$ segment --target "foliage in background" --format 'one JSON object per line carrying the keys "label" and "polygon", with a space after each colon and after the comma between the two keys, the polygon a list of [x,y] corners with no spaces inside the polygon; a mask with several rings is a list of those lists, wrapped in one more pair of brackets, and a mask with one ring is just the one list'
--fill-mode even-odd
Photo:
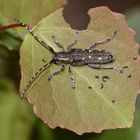
{"label": "foliage in background", "polygon": [[[32,113],[30,110],[28,105],[24,102],[22,101],[21,103],[21,100],[19,96],[17,96],[17,92],[15,89],[15,87],[12,81],[5,79],[0,79],[0,117],[0,139],[3,140],[26,140],[30,138],[31,133],[33,125],[34,118]],[[23,134],[24,132],[24,136]]]}
{"label": "foliage in background", "polygon": [[3,14],[5,17],[10,18],[17,18],[22,19],[22,20],[27,22],[33,25],[36,25],[43,17],[48,15],[50,13],[63,6],[66,2],[66,0],[34,0],[13,0],[15,1],[7,0],[0,0],[0,10]]}
{"label": "foliage in background", "polygon": [[124,14],[126,14],[126,19],[128,23],[130,26],[131,27],[135,30],[136,34],[136,39],[140,44],[140,26],[139,28],[140,22],[139,16],[140,14],[140,7],[137,7],[133,9],[129,11],[128,11]]}

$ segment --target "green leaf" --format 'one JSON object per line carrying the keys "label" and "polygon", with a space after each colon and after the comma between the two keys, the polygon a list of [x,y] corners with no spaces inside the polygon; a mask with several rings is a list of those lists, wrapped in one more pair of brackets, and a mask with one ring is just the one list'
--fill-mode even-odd
{"label": "green leaf", "polygon": [[[58,69],[59,65],[54,64],[39,76],[28,91],[27,100],[33,105],[34,113],[52,128],[59,127],[68,129],[80,134],[87,132],[93,132],[100,133],[102,130],[109,129],[132,127],[133,118],[133,114],[135,110],[135,102],[138,91],[138,83],[140,75],[139,64],[140,66],[140,58],[138,54],[138,45],[134,40],[135,32],[127,26],[124,16],[120,14],[112,12],[106,7],[99,7],[89,10],[88,13],[91,19],[87,29],[79,32],[79,36],[78,43],[74,46],[77,48],[87,48],[96,41],[104,39],[111,35],[114,31],[118,31],[116,37],[110,42],[106,44],[98,45],[96,49],[101,49],[111,51],[116,57],[116,61],[108,65],[113,65],[119,67],[129,66],[127,67],[122,74],[113,70],[93,69],[87,66],[73,66],[72,70],[74,78],[76,81],[76,90],[72,89],[68,71],[66,66],[65,71],[57,75],[50,81],[47,80],[51,73]],[[65,50],[74,40],[76,30],[71,29],[69,24],[64,20],[62,11],[62,8],[42,20],[33,30],[48,44],[57,52],[62,51],[54,43],[51,37],[54,34],[65,47]],[[20,60],[22,77],[20,88],[21,93],[30,79],[37,70],[46,63],[41,60],[45,59],[48,63],[51,59],[52,55],[45,48],[38,44],[32,36],[28,34],[25,39],[21,48]],[[102,81],[101,76],[110,76],[106,83]],[[101,89],[101,82],[105,86]],[[99,79],[96,79],[95,76],[99,76]],[[135,56],[137,59],[133,59]]]}
{"label": "green leaf", "polygon": [[19,97],[16,91],[15,92],[15,87],[14,87],[12,82],[3,78],[1,78],[0,81],[0,119],[0,139],[3,140],[25,140],[30,139],[30,135],[32,128],[32,115],[29,109],[29,105],[28,107]]}
{"label": "green leaf", "polygon": [[[19,50],[20,44],[21,46],[21,41],[22,41],[20,37],[18,35],[14,30],[6,30],[4,31],[0,31],[0,49],[1,51],[1,49],[5,48],[5,50],[10,51],[15,51]],[[1,16],[0,21],[0,26],[8,25],[9,24],[7,20],[7,18],[5,18],[0,12],[0,18]],[[0,51],[0,57],[1,56],[3,56],[3,53]]]}
{"label": "green leaf", "polygon": [[23,0],[13,0],[15,1],[7,0],[0,0],[0,11],[8,18],[19,18],[26,22],[28,22],[28,24],[37,24],[39,20],[40,20],[45,16],[46,16],[50,13],[64,5],[67,2],[64,0],[41,0],[43,1],[37,0],[29,0],[31,1]]}
{"label": "green leaf", "polygon": [[130,27],[134,27],[133,28],[136,32],[136,38],[138,41],[139,43],[140,41],[140,27],[139,29],[140,22],[139,18],[138,18],[140,14],[140,8],[137,8],[136,6],[136,8],[126,11],[126,14],[125,12],[127,19],[128,24]]}

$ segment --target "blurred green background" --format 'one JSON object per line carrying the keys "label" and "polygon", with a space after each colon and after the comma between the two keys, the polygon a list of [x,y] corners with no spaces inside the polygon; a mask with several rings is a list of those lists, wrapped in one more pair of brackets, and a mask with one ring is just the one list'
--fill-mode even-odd
{"label": "blurred green background", "polygon": [[[136,107],[136,111],[134,115],[134,122],[132,128],[109,130],[104,131],[100,134],[90,133],[79,136],[74,133],[70,131],[59,128],[53,129],[50,128],[39,119],[35,117],[31,105],[25,101],[20,98],[18,91],[20,80],[19,52],[19,49],[24,37],[26,31],[19,29],[17,30],[9,30],[0,32],[0,140],[73,140],[124,140],[140,140],[140,97],[137,98]],[[41,2],[38,0],[29,0],[31,1],[23,0],[13,0],[15,1],[7,0],[0,0],[0,26],[5,25],[12,22],[11,18],[17,18],[21,19],[27,23],[34,25],[38,23],[42,18],[46,16],[50,13],[61,7],[64,7],[64,16],[66,20],[71,26],[72,28],[81,30],[86,28],[90,19],[87,14],[87,11],[91,8],[99,6],[108,6],[112,10],[116,12],[122,13],[126,15],[126,19],[130,27],[136,31],[136,39],[140,44],[140,1],[138,0],[117,1],[107,0],[106,1],[100,0],[68,0],[66,5],[66,0],[42,0]]]}

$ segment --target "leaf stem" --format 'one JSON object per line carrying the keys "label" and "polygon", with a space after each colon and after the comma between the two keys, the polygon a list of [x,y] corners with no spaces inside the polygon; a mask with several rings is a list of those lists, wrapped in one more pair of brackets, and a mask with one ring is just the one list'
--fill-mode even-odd
{"label": "leaf stem", "polygon": [[[26,27],[18,23],[15,24],[12,24],[4,26],[2,26],[0,27],[0,31],[1,31],[13,28],[22,27]],[[32,26],[27,24],[25,24],[30,27]]]}

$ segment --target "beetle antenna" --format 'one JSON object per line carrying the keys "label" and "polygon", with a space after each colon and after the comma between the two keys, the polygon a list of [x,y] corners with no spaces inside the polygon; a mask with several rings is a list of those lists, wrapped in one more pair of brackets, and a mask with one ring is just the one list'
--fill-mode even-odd
{"label": "beetle antenna", "polygon": [[25,27],[36,40],[37,41],[44,47],[46,48],[53,54],[56,52],[48,45],[35,34],[32,29],[30,25],[29,27],[29,25],[24,23],[18,19],[16,19],[14,20],[18,23],[22,25],[21,26]]}
{"label": "beetle antenna", "polygon": [[34,74],[31,78],[28,83],[25,87],[22,93],[21,92],[21,96],[23,99],[26,95],[28,90],[36,79],[38,78],[38,76],[48,68],[50,67],[54,60],[52,59],[50,62],[44,65],[35,73]]}

